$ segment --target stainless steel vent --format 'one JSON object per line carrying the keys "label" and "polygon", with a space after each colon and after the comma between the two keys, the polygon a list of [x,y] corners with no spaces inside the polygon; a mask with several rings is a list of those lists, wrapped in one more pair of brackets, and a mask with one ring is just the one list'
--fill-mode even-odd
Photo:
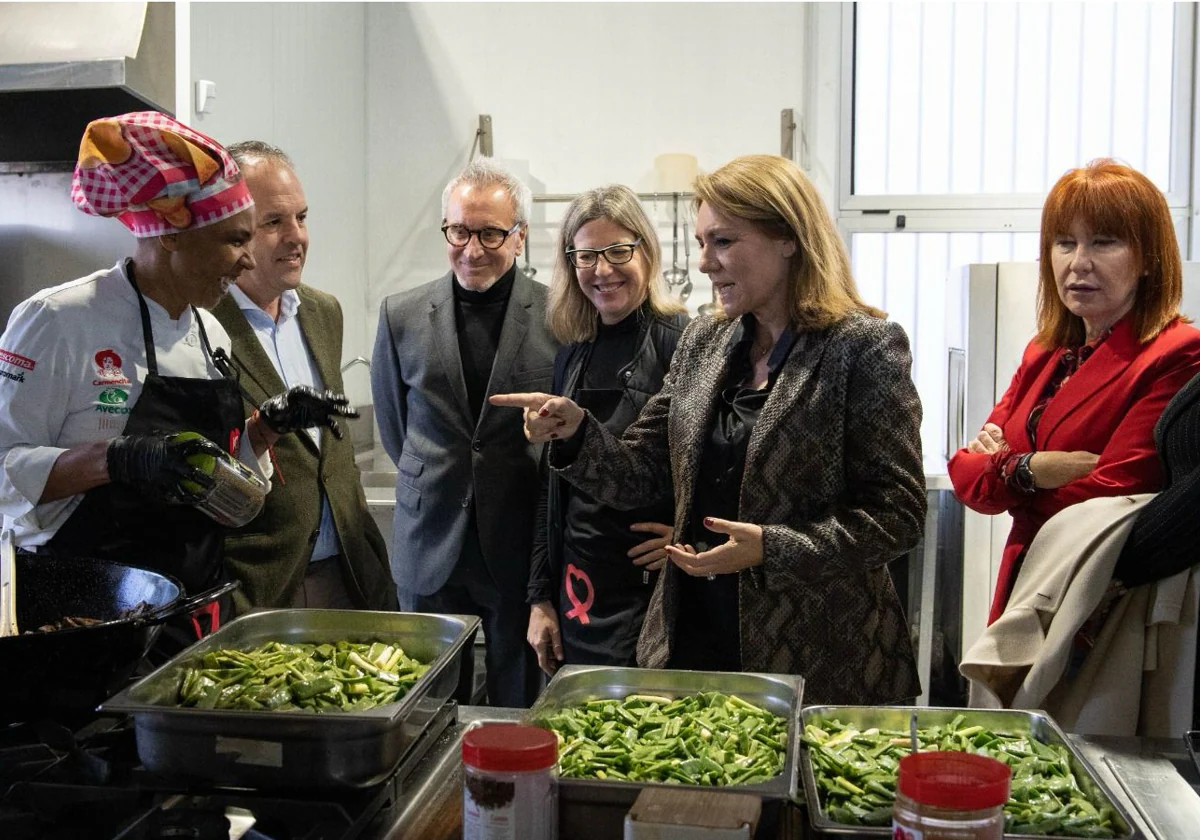
{"label": "stainless steel vent", "polygon": [[175,91],[175,45],[174,8],[172,3],[0,3],[0,172],[66,171],[73,167],[83,130],[91,120],[137,110],[154,110],[173,114]]}

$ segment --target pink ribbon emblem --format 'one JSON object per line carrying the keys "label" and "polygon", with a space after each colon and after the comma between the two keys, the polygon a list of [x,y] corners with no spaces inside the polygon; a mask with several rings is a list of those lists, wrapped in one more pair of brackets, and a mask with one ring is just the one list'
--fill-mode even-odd
{"label": "pink ribbon emblem", "polygon": [[[594,587],[587,574],[569,562],[566,570],[565,589],[567,597],[573,607],[565,614],[567,618],[577,619],[582,624],[586,625],[590,623],[588,613],[594,601]],[[586,594],[582,602],[576,594],[574,584],[575,580],[580,580],[585,588]]]}

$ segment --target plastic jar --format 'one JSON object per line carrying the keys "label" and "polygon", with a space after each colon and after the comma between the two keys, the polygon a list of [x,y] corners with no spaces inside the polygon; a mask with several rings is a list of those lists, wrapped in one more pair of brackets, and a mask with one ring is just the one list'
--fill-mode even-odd
{"label": "plastic jar", "polygon": [[552,777],[557,757],[557,739],[554,733],[537,727],[515,724],[486,724],[468,730],[464,735],[462,749],[464,769],[463,840],[557,840],[558,830],[557,791]]}
{"label": "plastic jar", "polygon": [[1008,798],[1012,770],[1002,762],[983,756],[958,752],[917,752],[904,757],[900,762],[892,824],[894,840],[1002,840],[1004,833],[1003,805]]}

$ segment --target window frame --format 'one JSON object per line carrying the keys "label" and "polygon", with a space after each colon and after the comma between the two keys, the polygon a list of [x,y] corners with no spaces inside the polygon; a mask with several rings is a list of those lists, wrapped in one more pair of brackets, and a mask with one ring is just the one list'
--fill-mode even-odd
{"label": "window frame", "polygon": [[[855,41],[857,12],[860,3],[846,3],[841,10],[841,56],[839,126],[838,195],[839,225],[857,226],[853,219],[861,215],[903,214],[911,218],[919,217],[918,211],[975,211],[975,224],[989,224],[988,230],[1018,230],[1007,226],[1016,211],[1029,210],[1039,214],[1046,195],[1033,193],[973,193],[914,195],[892,194],[855,194],[853,190],[854,149]],[[1175,27],[1170,163],[1171,183],[1165,194],[1172,211],[1200,206],[1200,184],[1193,183],[1192,174],[1197,156],[1196,138],[1200,132],[1200,108],[1195,108],[1194,95],[1196,69],[1195,54],[1196,5],[1189,3],[1174,4]],[[1190,235],[1187,246],[1181,239],[1181,248],[1189,258],[1193,256],[1190,244],[1198,237]],[[1193,217],[1189,226],[1191,234],[1200,233],[1200,221]],[[1014,215],[1025,223],[1024,213]],[[873,224],[866,229],[878,230]]]}

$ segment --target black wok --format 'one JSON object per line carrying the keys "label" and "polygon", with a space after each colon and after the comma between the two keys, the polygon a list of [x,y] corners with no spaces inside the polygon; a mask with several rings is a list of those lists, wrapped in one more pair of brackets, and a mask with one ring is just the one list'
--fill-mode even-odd
{"label": "black wok", "polygon": [[[104,560],[21,554],[15,558],[17,586],[16,601],[19,636],[0,637],[0,722],[27,719],[67,711],[90,710],[122,688],[155,640],[165,620],[205,605],[238,586],[234,581],[187,598],[179,581],[169,575]],[[25,635],[25,631],[56,622],[67,616],[101,619],[101,624]],[[133,618],[120,618],[121,613],[145,601],[151,609]]]}

